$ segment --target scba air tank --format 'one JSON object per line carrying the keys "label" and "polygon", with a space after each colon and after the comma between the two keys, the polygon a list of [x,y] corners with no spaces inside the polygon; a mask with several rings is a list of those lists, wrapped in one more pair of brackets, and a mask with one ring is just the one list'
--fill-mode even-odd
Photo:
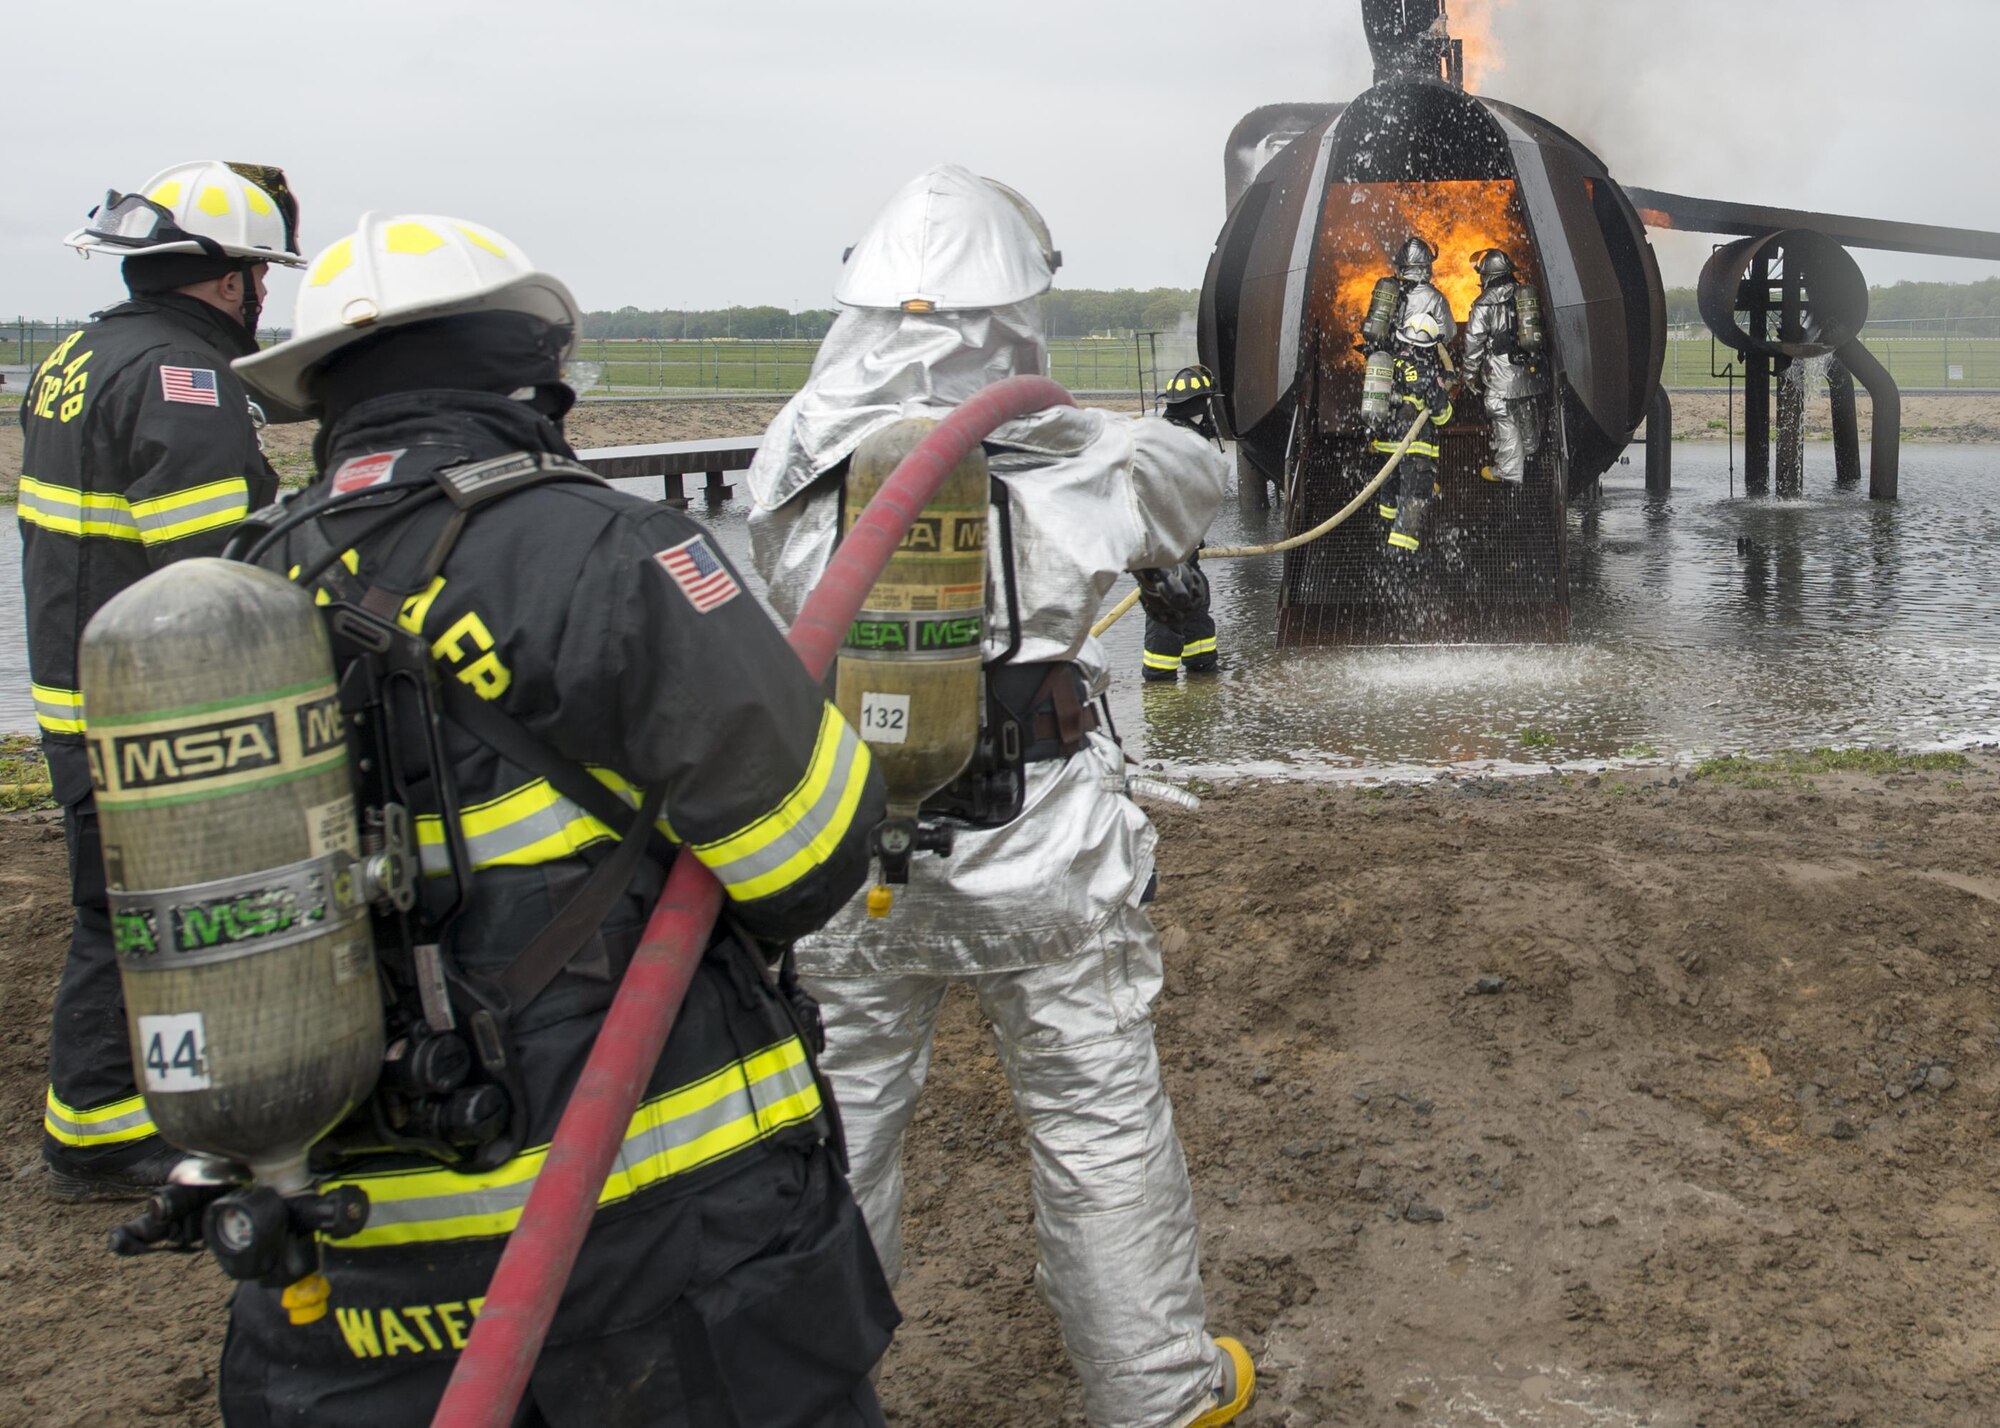
{"label": "scba air tank", "polygon": [[1515,294],[1517,326],[1516,337],[1521,351],[1531,355],[1538,355],[1545,349],[1546,335],[1539,297],[1535,289],[1524,283],[1516,285]]}
{"label": "scba air tank", "polygon": [[1372,291],[1368,308],[1362,326],[1362,335],[1369,348],[1388,348],[1394,337],[1403,293],[1402,284],[1394,277],[1386,277],[1377,281]]}
{"label": "scba air tank", "polygon": [[1388,351],[1379,349],[1369,354],[1364,371],[1362,390],[1362,412],[1364,419],[1371,423],[1383,423],[1389,418],[1394,379],[1393,355]]}
{"label": "scba air tank", "polygon": [[[984,453],[976,448],[947,475],[936,495],[917,518],[852,624],[837,665],[835,704],[867,743],[885,782],[890,817],[914,819],[920,802],[952,781],[968,764],[978,744],[986,585],[986,542],[990,481]],[[869,436],[852,454],[845,489],[845,523],[850,528],[901,461],[937,423],[911,417]]]}
{"label": "scba air tank", "polygon": [[382,1065],[384,1025],[368,917],[355,865],[359,842],[335,672],[321,618],[307,594],[269,571],[216,559],[190,559],[162,569],[110,600],[84,631],[80,672],[114,932],[138,1084],[162,1136],[179,1148],[233,1160],[285,1195],[305,1189],[308,1149],[368,1094]]}

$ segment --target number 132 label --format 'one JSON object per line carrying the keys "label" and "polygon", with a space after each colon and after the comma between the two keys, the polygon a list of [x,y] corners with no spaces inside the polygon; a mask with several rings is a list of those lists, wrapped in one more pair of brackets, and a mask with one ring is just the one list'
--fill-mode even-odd
{"label": "number 132 label", "polygon": [[908,739],[911,697],[906,694],[864,692],[862,696],[860,734],[864,741],[881,744],[904,744]]}
{"label": "number 132 label", "polygon": [[208,1089],[211,1085],[207,1060],[203,1013],[143,1015],[138,1018],[141,1055],[146,1091],[169,1092]]}

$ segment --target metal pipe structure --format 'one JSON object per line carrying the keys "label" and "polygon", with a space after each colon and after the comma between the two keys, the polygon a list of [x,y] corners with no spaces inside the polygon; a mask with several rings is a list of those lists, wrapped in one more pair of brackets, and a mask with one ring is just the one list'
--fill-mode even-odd
{"label": "metal pipe structure", "polygon": [[1836,356],[1829,362],[1828,379],[1837,489],[1846,489],[1858,485],[1860,477],[1858,422],[1853,375]]}
{"label": "metal pipe structure", "polygon": [[1663,384],[1655,387],[1646,418],[1646,489],[1649,496],[1664,496],[1670,493],[1672,482],[1672,398]]}
{"label": "metal pipe structure", "polygon": [[1784,230],[1805,229],[1827,236],[1843,247],[1927,254],[2000,262],[2000,233],[1797,210],[1692,197],[1630,186],[1624,190],[1648,227],[1727,235],[1763,235]]}
{"label": "metal pipe structure", "polygon": [[[1775,372],[1781,381],[1778,420],[1780,444],[1779,496],[1803,495],[1803,388],[1796,385],[1796,361],[1859,348],[1858,334],[1867,319],[1868,289],[1859,269],[1843,247],[1823,232],[1788,230],[1744,238],[1718,249],[1705,264],[1696,291],[1703,318],[1716,338],[1738,354],[1745,379],[1745,495],[1760,496],[1770,493],[1771,380]],[[1876,447],[1880,453],[1885,432],[1876,425]],[[1892,447],[1897,437],[1892,427],[1886,437]]]}
{"label": "metal pipe structure", "polygon": [[1837,350],[1838,361],[1869,391],[1872,404],[1869,492],[1871,499],[1894,500],[1898,498],[1900,453],[1899,446],[1901,412],[1900,393],[1892,376],[1857,337]]}
{"label": "metal pipe structure", "polygon": [[[511,1423],[594,1215],[608,1171],[673,1025],[722,903],[722,888],[705,866],[684,852],[675,863],[570,1099],[517,1227],[509,1239],[471,1334],[433,1419],[434,1428],[504,1428]],[[1001,423],[1048,407],[1074,405],[1066,389],[1043,377],[1019,376],[991,385],[948,416],[907,456],[846,536],[788,634],[789,643],[815,680],[823,678],[887,561],[948,472]]]}
{"label": "metal pipe structure", "polygon": [[1744,491],[1746,496],[1764,496],[1770,492],[1770,412],[1771,358],[1761,351],[1744,355],[1745,390]]}

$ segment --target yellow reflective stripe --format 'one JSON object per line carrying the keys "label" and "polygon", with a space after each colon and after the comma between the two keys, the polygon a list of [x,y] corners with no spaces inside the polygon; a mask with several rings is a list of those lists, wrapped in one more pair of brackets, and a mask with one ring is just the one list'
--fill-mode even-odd
{"label": "yellow reflective stripe", "polygon": [[46,1092],[44,1128],[51,1137],[65,1145],[83,1148],[96,1148],[135,1141],[158,1133],[141,1096],[135,1095],[89,1110],[72,1108],[58,1098],[51,1085]]}
{"label": "yellow reflective stripe", "polygon": [[1410,550],[1415,550],[1419,548],[1419,542],[1417,538],[1400,532],[1392,532],[1388,537],[1388,543],[1399,548]]}
{"label": "yellow reflective stripe", "polygon": [[1379,517],[1393,521],[1398,513],[1398,506],[1383,504],[1378,504],[1377,508]]}
{"label": "yellow reflective stripe", "polygon": [[1162,655],[1146,649],[1142,654],[1142,662],[1144,667],[1163,670],[1177,670],[1181,664],[1180,655]]}
{"label": "yellow reflective stripe", "polygon": [[39,724],[46,731],[60,734],[85,732],[85,724],[81,692],[31,683],[31,697]]}
{"label": "yellow reflective stripe", "polygon": [[[647,1188],[746,1149],[791,1127],[813,1120],[822,1105],[803,1044],[793,1036],[688,1085],[642,1102],[630,1119],[620,1151],[598,1199],[599,1207],[622,1201]],[[490,1172],[466,1176],[445,1170],[422,1170],[350,1177],[343,1182],[364,1187],[372,1210],[365,1229],[339,1243],[343,1250],[511,1234],[549,1150],[546,1145],[527,1150]]]}
{"label": "yellow reflective stripe", "polygon": [[1217,644],[1216,637],[1210,637],[1188,641],[1183,648],[1182,655],[1184,659],[1216,652]]}
{"label": "yellow reflective stripe", "polygon": [[[538,780],[459,811],[473,871],[500,866],[531,866],[567,858],[592,845],[616,836],[616,832],[543,780]],[[420,863],[426,875],[441,875],[447,869],[443,820],[434,814],[417,818]],[[636,810],[641,792],[616,773],[593,765],[586,769]],[[670,823],[662,817],[655,825],[667,839],[678,841]]]}
{"label": "yellow reflective stripe", "polygon": [[247,478],[228,478],[130,504],[130,509],[143,541],[151,546],[239,523],[249,512],[249,490]]}
{"label": "yellow reflective stripe", "polygon": [[75,488],[60,487],[23,475],[18,486],[17,515],[22,522],[65,535],[138,541],[142,538],[125,497],[85,492]]}
{"label": "yellow reflective stripe", "polygon": [[733,835],[694,847],[695,854],[710,868],[732,898],[746,902],[782,891],[820,867],[837,849],[850,828],[871,768],[871,757],[866,746],[829,701],[824,706],[812,757],[803,780],[769,813]]}

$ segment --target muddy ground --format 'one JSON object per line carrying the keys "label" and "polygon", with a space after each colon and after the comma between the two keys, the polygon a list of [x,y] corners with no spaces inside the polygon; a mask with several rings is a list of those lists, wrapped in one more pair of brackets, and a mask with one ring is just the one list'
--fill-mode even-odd
{"label": "muddy ground", "polygon": [[[782,398],[714,401],[601,401],[580,403],[567,420],[568,435],[577,448],[702,439],[760,433],[782,407]],[[1903,433],[1907,442],[2000,443],[2000,395],[1904,396]],[[1675,394],[1674,433],[1676,440],[1725,439],[1731,419],[1724,393]],[[299,484],[312,476],[310,449],[316,423],[269,427],[264,436],[270,457],[288,483]],[[13,409],[0,407],[0,503],[13,502],[20,471],[23,438]],[[1808,432],[1813,440],[1831,440],[1824,401],[1808,404]],[[1872,404],[1863,393],[1857,405],[1860,430],[1864,443],[1872,430]],[[1120,411],[1136,410],[1132,399],[1092,399],[1083,403]],[[1739,398],[1732,417],[1740,440],[1744,412]]]}
{"label": "muddy ground", "polygon": [[[1689,781],[1684,769],[1355,789],[1259,784],[1216,789],[1199,815],[1163,814],[1159,919],[1169,953],[1158,1035],[1198,1195],[1213,1325],[1247,1338],[1262,1364],[1264,1392],[1246,1424],[1554,1428],[1560,1425],[1973,1425],[1991,1423],[2000,1380],[1996,1109],[2000,1109],[1999,757],[1986,752],[1959,771]],[[0,1160],[25,1170],[0,1188],[0,1424],[208,1423],[224,1287],[205,1260],[114,1261],[101,1248],[113,1210],[56,1208],[33,1170],[47,1008],[63,946],[62,843],[40,814],[0,819]],[[995,1061],[967,997],[954,997],[944,1021],[932,1088],[912,1135],[907,1322],[881,1376],[893,1419],[913,1425],[1080,1422],[1050,1316],[1034,1295],[1026,1161]]]}

